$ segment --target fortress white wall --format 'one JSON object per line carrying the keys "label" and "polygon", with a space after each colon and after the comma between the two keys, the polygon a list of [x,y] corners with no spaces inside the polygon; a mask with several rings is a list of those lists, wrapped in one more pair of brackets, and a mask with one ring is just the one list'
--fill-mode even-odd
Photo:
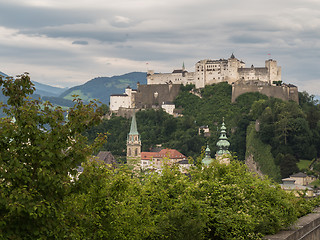
{"label": "fortress white wall", "polygon": [[128,87],[128,88],[125,89],[125,93],[123,94],[115,94],[110,96],[110,110],[114,112],[119,110],[119,108],[134,108],[135,106],[135,99],[134,95],[136,92],[136,90],[134,90]]}
{"label": "fortress white wall", "polygon": [[173,73],[163,73],[155,74],[153,70],[148,72],[147,79],[147,84],[166,84],[170,83],[177,84],[194,84],[198,88],[202,88],[206,85],[222,82],[227,82],[231,84],[239,80],[257,80],[267,82],[272,86],[274,81],[281,81],[281,67],[277,66],[277,62],[272,59],[265,61],[265,67],[257,67],[245,68],[245,63],[239,60],[232,55],[229,59],[212,60],[208,59],[198,61],[195,65],[195,72],[188,72],[184,69],[178,70],[174,70]]}

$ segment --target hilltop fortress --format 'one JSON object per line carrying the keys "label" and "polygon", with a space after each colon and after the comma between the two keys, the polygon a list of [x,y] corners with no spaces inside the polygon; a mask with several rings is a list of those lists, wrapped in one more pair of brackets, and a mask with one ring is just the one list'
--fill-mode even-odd
{"label": "hilltop fortress", "polygon": [[265,67],[254,67],[253,64],[250,68],[246,68],[244,62],[238,59],[232,54],[229,59],[211,60],[200,60],[195,65],[195,72],[187,72],[183,64],[183,69],[175,70],[171,73],[161,73],[155,74],[153,70],[149,70],[147,76],[147,85],[169,83],[186,85],[187,84],[194,84],[196,88],[203,88],[207,85],[222,82],[227,82],[230,84],[240,80],[258,80],[268,84],[269,85],[276,85],[277,82],[281,82],[281,67],[277,66],[277,61],[270,59],[265,61]]}
{"label": "hilltop fortress", "polygon": [[249,92],[259,92],[270,97],[275,97],[287,101],[292,100],[298,102],[298,88],[291,84],[286,84],[282,83],[281,74],[281,67],[277,65],[277,61],[270,59],[265,61],[265,67],[255,67],[252,65],[248,69],[243,61],[238,59],[233,54],[227,59],[211,60],[209,59],[201,60],[196,63],[194,72],[188,72],[185,68],[183,63],[182,69],[175,70],[171,73],[155,73],[154,70],[148,70],[147,75],[147,85],[138,85],[138,89],[134,90],[127,87],[125,94],[111,95],[110,100],[110,110],[116,113],[119,109],[148,108],[158,106],[167,107],[169,112],[173,112],[172,105],[167,103],[173,101],[178,94],[180,85],[194,84],[196,89],[204,88],[205,86],[222,82],[227,82],[232,85],[232,102],[235,102],[236,98],[242,94]]}

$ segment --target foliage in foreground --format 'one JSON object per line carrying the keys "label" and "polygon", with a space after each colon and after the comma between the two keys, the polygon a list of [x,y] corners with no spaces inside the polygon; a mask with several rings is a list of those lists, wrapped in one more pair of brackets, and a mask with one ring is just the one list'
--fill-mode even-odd
{"label": "foliage in foreground", "polygon": [[162,174],[152,173],[133,173],[124,167],[114,170],[104,166],[87,163],[84,171],[75,183],[73,192],[65,200],[66,211],[61,220],[64,224],[65,238],[78,239],[259,239],[266,234],[274,233],[294,222],[298,216],[305,214],[312,209],[313,205],[305,199],[297,200],[294,196],[285,192],[268,180],[263,180],[251,174],[243,164],[234,160],[229,166],[216,163],[207,168],[196,168],[191,170],[189,176],[183,175],[176,167],[165,168]]}
{"label": "foliage in foreground", "polygon": [[65,112],[60,107],[55,108],[48,102],[44,104],[27,97],[35,91],[28,75],[23,75],[15,79],[9,78],[0,80],[0,86],[4,95],[8,97],[7,104],[0,104],[7,117],[0,119],[0,201],[0,239],[45,239],[56,236],[60,225],[56,218],[63,212],[63,198],[68,195],[71,189],[69,173],[75,173],[75,167],[87,158],[92,152],[95,145],[88,146],[86,138],[80,134],[83,130],[99,122],[100,116],[96,103],[85,105],[79,100],[75,100],[75,105],[68,111],[68,122],[65,118]]}

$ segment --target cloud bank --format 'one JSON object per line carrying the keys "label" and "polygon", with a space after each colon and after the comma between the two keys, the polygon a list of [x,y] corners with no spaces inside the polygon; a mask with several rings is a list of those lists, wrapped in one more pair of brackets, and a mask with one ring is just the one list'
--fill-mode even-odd
{"label": "cloud bank", "polygon": [[298,85],[300,91],[306,90],[314,94],[320,94],[320,70],[318,66],[320,55],[320,2],[313,0],[256,1],[252,0],[237,1],[209,0],[192,1],[188,0],[163,1],[147,0],[124,0],[114,1],[92,0],[67,1],[57,0],[14,0],[8,1],[0,0],[0,40],[1,60],[0,71],[13,75],[28,71],[34,80],[51,85],[70,86],[81,84],[97,76],[109,76],[135,71],[146,71],[147,67],[159,72],[169,72],[178,67],[184,62],[189,71],[194,71],[194,65],[198,60],[207,58],[214,59],[227,58],[233,53],[248,65],[263,66],[265,60],[271,56],[282,68],[283,81]]}

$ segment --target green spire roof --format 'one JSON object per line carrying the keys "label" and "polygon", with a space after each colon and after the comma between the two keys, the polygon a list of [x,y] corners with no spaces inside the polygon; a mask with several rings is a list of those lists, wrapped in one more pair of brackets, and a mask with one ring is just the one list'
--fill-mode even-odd
{"label": "green spire roof", "polygon": [[208,165],[213,162],[213,160],[210,155],[210,151],[211,152],[209,147],[207,143],[207,147],[205,151],[205,157],[203,160],[202,158],[202,162],[204,165]]}
{"label": "green spire roof", "polygon": [[134,113],[132,118],[130,130],[129,135],[139,135],[137,128],[136,118],[135,113]]}
{"label": "green spire roof", "polygon": [[185,65],[183,61],[183,64],[182,69],[185,70]]}
{"label": "green spire roof", "polygon": [[226,135],[226,128],[224,122],[224,118],[223,121],[221,128],[221,133],[219,139],[219,140],[216,145],[220,149],[217,151],[217,155],[222,156],[220,155],[229,154],[231,153],[228,150],[228,146],[229,148],[230,144]]}

